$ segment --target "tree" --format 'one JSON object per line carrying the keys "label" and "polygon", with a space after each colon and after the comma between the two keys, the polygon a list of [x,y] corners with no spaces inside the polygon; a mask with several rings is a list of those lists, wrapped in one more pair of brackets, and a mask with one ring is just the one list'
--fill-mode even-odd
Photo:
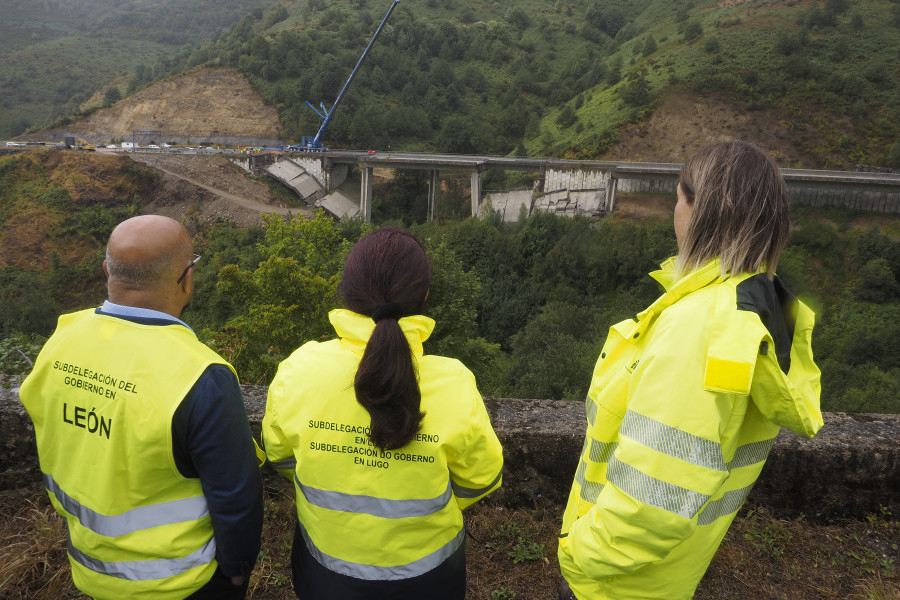
{"label": "tree", "polygon": [[608,71],[605,78],[606,83],[611,86],[617,84],[621,79],[622,60],[621,55],[616,55],[611,66]]}
{"label": "tree", "polygon": [[122,99],[121,92],[117,86],[110,86],[106,91],[104,95],[104,104],[109,105],[113,104],[117,102]]}
{"label": "tree", "polygon": [[838,15],[844,12],[849,9],[849,4],[848,0],[826,0],[825,5],[825,12],[831,15]]}
{"label": "tree", "polygon": [[700,37],[703,33],[703,26],[698,20],[694,19],[686,23],[683,28],[683,40],[689,43]]}
{"label": "tree", "polygon": [[565,104],[556,119],[556,122],[563,128],[571,127],[577,120],[577,116],[574,110],[570,104]]}
{"label": "tree", "polygon": [[879,303],[883,303],[898,297],[900,286],[886,258],[876,258],[869,261],[860,269],[857,280],[854,285],[854,294],[858,300]]}
{"label": "tree", "polygon": [[885,154],[884,161],[886,167],[900,168],[900,140],[895,140],[888,148]]}
{"label": "tree", "polygon": [[549,303],[543,307],[513,339],[512,363],[509,374],[513,396],[521,398],[583,400],[587,392],[593,366],[597,358],[605,336],[598,334],[595,324],[596,314],[593,308],[576,306],[564,303]]}
{"label": "tree", "polygon": [[615,37],[618,32],[625,25],[627,21],[622,10],[616,7],[612,7],[604,8],[598,0],[593,0],[589,6],[585,14],[585,22],[599,29],[611,37]]}
{"label": "tree", "polygon": [[506,18],[507,22],[514,27],[522,31],[528,28],[531,24],[531,20],[527,12],[522,7],[514,6],[507,11]]}
{"label": "tree", "polygon": [[262,218],[265,224],[265,241],[259,244],[260,251],[266,256],[276,256],[282,258],[290,258],[296,261],[298,266],[308,269],[311,273],[327,278],[341,271],[343,263],[355,240],[346,239],[325,212],[321,209],[316,212],[314,219],[307,219],[299,215],[288,220],[274,214],[263,214]]}
{"label": "tree", "polygon": [[645,77],[641,76],[621,89],[621,96],[624,102],[628,105],[636,107],[648,105],[651,99],[649,85]]}
{"label": "tree", "polygon": [[243,270],[234,265],[225,266],[219,273],[219,290],[235,304],[244,307],[246,311],[227,321],[221,330],[203,332],[210,346],[224,356],[241,374],[244,383],[264,384],[271,380],[279,363],[304,342],[330,336],[331,329],[327,320],[327,312],[336,305],[337,273],[327,278],[315,275],[305,268],[299,266],[295,259],[271,256],[252,272]]}

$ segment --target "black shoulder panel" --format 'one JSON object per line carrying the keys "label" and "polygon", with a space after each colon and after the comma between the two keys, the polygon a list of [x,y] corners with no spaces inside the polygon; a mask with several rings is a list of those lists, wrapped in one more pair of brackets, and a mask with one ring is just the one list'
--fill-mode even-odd
{"label": "black shoulder panel", "polygon": [[774,340],[776,354],[781,370],[786,374],[790,367],[790,354],[795,324],[794,310],[796,299],[777,276],[774,280],[769,280],[765,274],[757,274],[738,284],[736,290],[737,309],[756,313]]}

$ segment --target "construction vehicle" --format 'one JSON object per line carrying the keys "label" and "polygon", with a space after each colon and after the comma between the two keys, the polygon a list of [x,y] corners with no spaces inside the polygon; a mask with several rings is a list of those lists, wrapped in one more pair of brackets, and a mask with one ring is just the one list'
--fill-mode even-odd
{"label": "construction vehicle", "polygon": [[65,136],[65,144],[66,148],[70,149],[74,149],[90,151],[96,151],[96,145],[85,140],[81,138],[77,138],[77,139],[73,136]]}
{"label": "construction vehicle", "polygon": [[316,152],[325,151],[322,141],[324,132],[333,117],[335,111],[342,100],[349,86],[353,80],[362,63],[365,59],[394,9],[400,0],[393,0],[391,5],[344,85],[333,104],[330,110],[325,108],[324,103],[320,103],[321,113],[308,100],[304,103],[310,108],[322,119],[322,123],[315,136],[304,136],[300,145],[289,145],[290,150],[299,149],[299,151]]}

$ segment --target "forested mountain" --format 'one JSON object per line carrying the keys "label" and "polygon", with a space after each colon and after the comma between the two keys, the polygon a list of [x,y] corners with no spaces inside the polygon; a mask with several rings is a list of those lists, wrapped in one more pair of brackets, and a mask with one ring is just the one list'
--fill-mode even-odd
{"label": "forested mountain", "polygon": [[[580,0],[483,2],[474,0],[403,0],[397,7],[326,134],[331,147],[388,147],[410,150],[596,158],[621,137],[624,125],[646,121],[661,100],[684,91],[729,98],[742,109],[767,115],[752,127],[773,131],[791,150],[778,157],[785,166],[848,168],[857,163],[900,166],[900,62],[900,4],[895,0],[751,1],[657,0]],[[280,0],[265,11],[253,11],[220,36],[180,50],[131,74],[129,91],[198,65],[235,66],[246,74],[268,102],[276,106],[288,142],[316,132],[320,120],[303,102],[331,104],[390,3],[355,0]],[[764,132],[735,129],[731,135],[754,140]],[[699,114],[686,113],[699,129],[711,126]],[[659,141],[676,147],[678,139]]]}
{"label": "forested mountain", "polygon": [[[498,214],[487,212],[481,219],[441,220],[408,226],[424,242],[432,263],[433,279],[426,313],[438,322],[426,352],[457,357],[475,372],[481,391],[492,396],[583,400],[592,370],[610,325],[646,307],[662,290],[646,274],[677,249],[670,214],[632,219],[620,207],[601,221],[537,213],[516,223],[505,223]],[[61,312],[97,305],[106,296],[101,264],[108,234],[118,222],[138,212],[158,183],[158,173],[121,156],[43,149],[0,159],[0,373],[28,372],[27,355],[33,359]],[[305,341],[333,336],[326,313],[338,303],[335,294],[348,248],[371,227],[358,221],[335,222],[321,213],[314,219],[267,216],[265,229],[220,223],[208,228],[187,217],[197,252],[204,256],[196,272],[197,293],[183,316],[201,338],[235,365],[244,383],[268,383],[279,362]],[[851,211],[797,206],[793,210],[793,233],[777,269],[789,286],[817,312],[813,349],[823,372],[823,406],[828,410],[855,412],[900,412],[900,232],[897,219]],[[383,193],[391,202],[417,192],[419,184],[412,178],[397,177]]]}
{"label": "forested mountain", "polygon": [[31,127],[43,127],[50,120],[74,113],[87,105],[92,106],[117,99],[128,93],[126,76],[136,75],[159,78],[165,70],[166,60],[186,44],[199,44],[238,21],[244,15],[271,5],[273,0],[0,0],[0,138],[16,135]]}
{"label": "forested mountain", "polygon": [[[697,128],[700,138],[728,135],[756,141],[769,134],[793,150],[775,155],[784,166],[848,167],[854,163],[900,164],[900,2],[886,1],[685,2],[677,0],[514,2],[401,0],[326,135],[327,146],[598,158],[605,151],[644,135],[657,107],[670,105],[673,95],[703,100],[717,94],[758,119],[727,127],[708,121],[688,104],[680,126]],[[401,222],[424,240],[436,273],[427,313],[439,322],[427,351],[461,358],[474,371],[484,394],[581,400],[608,325],[645,307],[660,290],[645,274],[676,248],[670,220],[630,223],[616,213],[596,222],[537,214],[510,225],[487,213],[483,219],[456,220],[453,213],[427,224],[408,207],[419,204],[424,182],[401,170],[376,193],[375,214],[381,222]],[[102,248],[114,224],[139,210],[156,174],[120,157],[47,151],[0,158],[0,371],[28,370],[19,352],[34,355],[60,312],[90,305],[103,297]],[[368,226],[356,221],[337,224],[321,216],[314,220],[269,220],[265,229],[220,224],[210,229],[194,227],[196,249],[205,256],[197,271],[198,293],[186,317],[204,340],[235,364],[245,382],[267,382],[279,361],[304,341],[330,335],[326,319],[346,251]],[[895,220],[850,212],[796,207],[792,238],[779,266],[780,274],[818,313],[814,350],[823,370],[823,404],[828,410],[897,412],[900,385],[900,231]],[[248,14],[219,36],[181,50],[132,74],[122,86],[134,90],[200,65],[238,68],[276,109],[288,142],[316,132],[320,121],[302,101],[331,104],[391,0],[279,0],[269,9]],[[444,194],[464,201],[466,183],[447,176]],[[681,137],[658,138],[654,143],[678,150]],[[87,183],[102,188],[80,198]]]}

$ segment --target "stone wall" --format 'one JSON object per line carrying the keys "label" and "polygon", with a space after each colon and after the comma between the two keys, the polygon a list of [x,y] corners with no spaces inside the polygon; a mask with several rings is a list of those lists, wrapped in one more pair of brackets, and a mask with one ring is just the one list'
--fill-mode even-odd
{"label": "stone wall", "polygon": [[[750,501],[767,506],[777,515],[791,517],[803,514],[810,520],[819,521],[843,518],[859,518],[878,513],[883,505],[898,514],[900,505],[900,415],[826,413],[824,427],[815,438],[808,440],[785,430],[779,435],[758,483],[750,496]],[[487,398],[486,403],[495,428],[503,444],[505,458],[504,485],[493,497],[508,506],[531,506],[540,499],[560,504],[565,502],[582,446],[585,425],[584,408],[581,403],[555,401]],[[33,427],[18,399],[18,388],[13,385],[0,391],[0,491],[39,484],[40,472],[36,456]],[[266,387],[243,386],[245,402],[254,433],[258,438],[260,422],[264,412]]]}
{"label": "stone wall", "polygon": [[676,193],[677,179],[668,178],[662,179],[656,179],[648,178],[644,179],[630,178],[617,178],[617,191],[621,192],[643,194],[658,195],[670,195],[674,197]]}
{"label": "stone wall", "polygon": [[609,183],[609,171],[581,169],[547,169],[545,174],[544,191],[549,192],[564,189],[604,189],[608,187]]}
{"label": "stone wall", "polygon": [[845,187],[839,189],[834,187],[812,186],[794,183],[788,185],[792,203],[814,206],[840,206],[852,209],[885,213],[900,213],[900,189],[869,189]]}
{"label": "stone wall", "polygon": [[[840,206],[852,209],[885,213],[900,213],[900,185],[869,185],[844,181],[829,183],[794,180],[792,174],[786,174],[791,203],[815,206]],[[619,174],[611,182],[608,170],[598,170],[548,169],[545,176],[544,191],[550,192],[562,189],[605,189],[614,184],[617,192],[658,195],[675,195],[678,174],[664,174],[649,172],[643,175],[633,171],[627,174]]]}

